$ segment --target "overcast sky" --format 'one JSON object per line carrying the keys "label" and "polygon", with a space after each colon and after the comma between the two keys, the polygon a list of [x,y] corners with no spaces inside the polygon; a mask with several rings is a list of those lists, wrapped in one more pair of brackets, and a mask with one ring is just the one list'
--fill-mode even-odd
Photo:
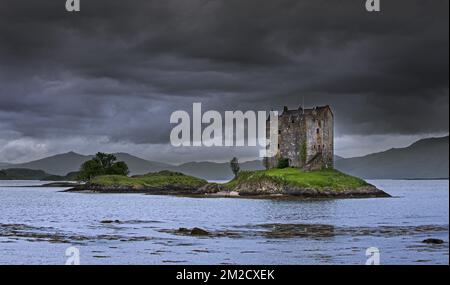
{"label": "overcast sky", "polygon": [[171,113],[176,110],[191,110],[193,102],[202,102],[205,110],[260,110],[281,109],[285,105],[295,108],[302,103],[303,97],[307,106],[330,104],[334,110],[336,131],[336,154],[348,157],[407,145],[419,138],[449,134],[449,5],[447,0],[397,0],[382,1],[382,13],[367,13],[363,0],[316,0],[312,1],[290,0],[81,0],[81,12],[76,14],[65,12],[65,0],[0,0],[0,162],[20,162],[69,151],[91,154],[98,151],[127,152],[149,159],[175,163],[194,160],[224,160],[236,155],[246,160],[258,154],[255,149],[241,148],[172,148],[169,143]]}

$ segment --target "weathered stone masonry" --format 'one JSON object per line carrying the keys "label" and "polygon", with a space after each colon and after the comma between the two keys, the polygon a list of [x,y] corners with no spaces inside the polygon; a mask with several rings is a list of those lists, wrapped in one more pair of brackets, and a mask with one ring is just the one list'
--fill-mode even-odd
{"label": "weathered stone masonry", "polygon": [[[279,142],[277,156],[265,159],[265,164],[267,168],[273,168],[277,167],[280,160],[286,158],[289,162],[289,166],[302,168],[311,170],[325,168],[333,168],[334,148],[334,117],[331,108],[328,106],[317,107],[310,109],[304,109],[301,107],[295,110],[290,110],[285,106],[283,112],[278,119],[279,129],[278,138]],[[270,119],[267,122],[267,128],[270,129]]]}

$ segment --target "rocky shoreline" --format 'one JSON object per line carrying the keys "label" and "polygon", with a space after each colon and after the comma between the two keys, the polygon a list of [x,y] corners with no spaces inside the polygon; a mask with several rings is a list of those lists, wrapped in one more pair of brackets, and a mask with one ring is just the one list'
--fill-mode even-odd
{"label": "rocky shoreline", "polygon": [[154,187],[138,187],[118,185],[105,185],[89,184],[82,185],[63,191],[64,192],[72,192],[95,193],[124,194],[138,194],[161,195],[185,195],[202,194],[198,190],[198,188],[186,185],[169,185]]}
{"label": "rocky shoreline", "polygon": [[239,184],[231,188],[224,185],[213,183],[207,183],[200,187],[185,185],[167,185],[155,187],[133,187],[121,185],[107,185],[87,184],[78,186],[65,191],[66,192],[98,193],[123,194],[127,194],[170,195],[200,197],[252,198],[328,198],[332,199],[345,198],[376,198],[391,197],[390,195],[372,185],[369,185],[352,189],[341,189],[323,188],[319,189],[309,188],[303,188],[280,183],[268,182],[261,181],[257,183],[247,183]]}

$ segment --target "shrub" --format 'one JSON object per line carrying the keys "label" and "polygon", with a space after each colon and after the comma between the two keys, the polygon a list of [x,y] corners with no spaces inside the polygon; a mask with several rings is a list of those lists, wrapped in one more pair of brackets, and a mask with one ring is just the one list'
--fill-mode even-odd
{"label": "shrub", "polygon": [[235,156],[230,162],[230,166],[233,173],[235,177],[237,176],[240,170],[240,167],[238,159]]}
{"label": "shrub", "polygon": [[288,168],[289,166],[289,160],[285,158],[280,158],[278,162],[277,168],[280,169]]}

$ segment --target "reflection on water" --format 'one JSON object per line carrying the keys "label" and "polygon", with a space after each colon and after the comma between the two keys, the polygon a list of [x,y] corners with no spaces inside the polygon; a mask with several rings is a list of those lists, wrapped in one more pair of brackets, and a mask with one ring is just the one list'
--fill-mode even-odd
{"label": "reflection on water", "polygon": [[[72,245],[80,248],[81,264],[301,264],[364,264],[366,260],[365,251],[369,246],[381,249],[381,264],[448,264],[449,181],[372,181],[375,185],[396,197],[383,199],[332,200],[298,200],[202,199],[143,195],[62,193],[60,189],[24,187],[31,182],[0,181],[0,264],[65,264],[65,248]],[[422,244],[423,240],[431,237],[445,240],[443,245]],[[192,235],[192,228],[199,228],[203,231]]]}

